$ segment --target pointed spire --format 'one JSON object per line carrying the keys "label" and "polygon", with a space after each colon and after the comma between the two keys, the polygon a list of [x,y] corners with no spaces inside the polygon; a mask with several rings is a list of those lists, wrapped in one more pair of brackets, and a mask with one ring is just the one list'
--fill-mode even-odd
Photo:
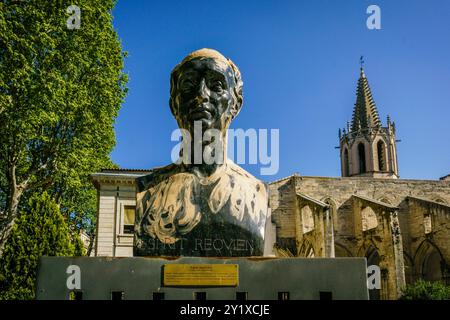
{"label": "pointed spire", "polygon": [[363,65],[364,63],[362,56],[360,60],[361,65],[360,72],[360,77],[358,81],[357,90],[357,97],[353,112],[351,130],[356,131],[361,128],[362,129],[366,129],[376,127],[380,127],[381,123],[375,103],[373,99],[372,95],[367,78],[364,71]]}

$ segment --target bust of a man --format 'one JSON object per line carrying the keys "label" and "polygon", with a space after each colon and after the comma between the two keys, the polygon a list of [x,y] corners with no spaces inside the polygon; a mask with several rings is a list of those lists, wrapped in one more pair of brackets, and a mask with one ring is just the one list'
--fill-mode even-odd
{"label": "bust of a man", "polygon": [[137,205],[136,210],[134,255],[141,256],[263,256],[265,227],[268,210],[267,186],[227,158],[227,129],[242,107],[243,100],[241,75],[234,63],[215,50],[201,49],[190,54],[174,68],[171,75],[170,108],[182,132],[183,144],[179,160],[169,166],[154,169],[150,174],[137,179]]}

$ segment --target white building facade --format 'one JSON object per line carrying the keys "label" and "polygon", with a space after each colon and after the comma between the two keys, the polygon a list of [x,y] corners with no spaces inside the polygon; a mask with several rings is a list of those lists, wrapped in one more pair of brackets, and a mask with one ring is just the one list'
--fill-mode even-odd
{"label": "white building facade", "polygon": [[95,256],[120,257],[133,257],[134,219],[136,202],[135,179],[150,172],[151,171],[139,170],[110,169],[92,174],[92,180],[97,189],[98,195],[98,207],[97,226],[95,242]]}

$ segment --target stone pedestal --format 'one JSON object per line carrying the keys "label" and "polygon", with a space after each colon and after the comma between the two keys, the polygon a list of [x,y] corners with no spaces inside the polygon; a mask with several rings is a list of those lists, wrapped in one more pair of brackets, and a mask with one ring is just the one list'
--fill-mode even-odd
{"label": "stone pedestal", "polygon": [[[75,297],[85,300],[109,300],[113,298],[145,300],[159,299],[174,300],[190,300],[201,297],[211,300],[235,300],[244,297],[249,300],[276,300],[281,297],[293,300],[343,299],[356,300],[368,300],[366,262],[365,258],[344,258],[322,259],[294,258],[219,258],[185,257],[174,259],[150,258],[139,257],[123,258],[83,257],[79,258],[43,257],[40,261],[37,285],[37,299],[67,299]],[[185,272],[186,268],[191,268],[195,272]],[[196,286],[192,281],[200,281]]]}

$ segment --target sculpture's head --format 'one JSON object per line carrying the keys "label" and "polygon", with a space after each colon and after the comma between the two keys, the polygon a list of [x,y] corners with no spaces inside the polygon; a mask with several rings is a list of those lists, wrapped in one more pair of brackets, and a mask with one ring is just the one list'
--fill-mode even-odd
{"label": "sculpture's head", "polygon": [[170,108],[177,121],[180,128],[189,130],[192,133],[195,121],[201,121],[203,130],[210,129],[216,129],[224,132],[229,126],[232,120],[240,111],[243,101],[243,96],[242,92],[243,84],[239,70],[232,61],[226,58],[216,50],[208,49],[200,49],[190,54],[180,63],[174,68],[171,75]]}

